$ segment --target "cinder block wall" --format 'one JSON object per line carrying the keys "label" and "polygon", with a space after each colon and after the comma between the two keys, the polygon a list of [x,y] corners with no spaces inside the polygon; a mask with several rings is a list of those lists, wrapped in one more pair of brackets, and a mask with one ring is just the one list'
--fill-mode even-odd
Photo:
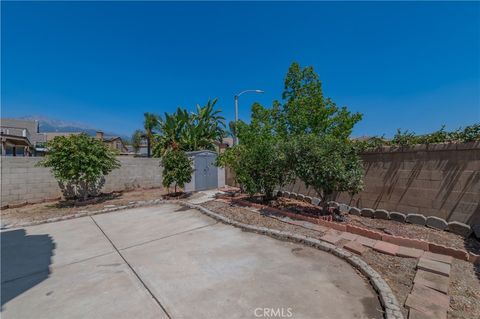
{"label": "cinder block wall", "polygon": [[[364,184],[364,191],[354,196],[344,193],[336,195],[336,201],[361,208],[378,208],[407,213],[419,213],[428,216],[437,216],[450,221],[458,221],[470,224],[480,224],[480,141],[462,144],[441,144],[419,145],[402,149],[391,147],[386,147],[361,154],[365,169]],[[298,182],[283,189],[290,191],[315,196],[315,190],[307,189],[302,182]]]}
{"label": "cinder block wall", "polygon": [[[2,155],[0,164],[1,172],[1,197],[0,206],[23,203],[26,202],[32,202],[61,197],[62,194],[57,182],[48,168],[38,167],[34,166],[43,158],[33,157],[3,157]],[[121,167],[116,169],[106,176],[104,186],[101,190],[107,192],[139,188],[145,188],[162,187],[162,170],[159,163],[159,159],[149,158],[118,157],[121,163]]]}

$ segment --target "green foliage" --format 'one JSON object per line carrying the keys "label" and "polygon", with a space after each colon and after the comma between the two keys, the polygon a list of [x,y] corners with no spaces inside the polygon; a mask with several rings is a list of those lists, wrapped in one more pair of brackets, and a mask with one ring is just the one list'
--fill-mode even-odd
{"label": "green foliage", "polygon": [[394,136],[391,142],[392,145],[403,146],[409,146],[416,143],[417,140],[415,135],[414,132],[409,132],[408,130],[402,131],[399,129],[397,129],[397,133]]}
{"label": "green foliage", "polygon": [[269,199],[275,187],[280,187],[290,182],[296,175],[325,198],[336,191],[346,191],[354,193],[361,189],[363,172],[356,150],[348,139],[354,126],[361,118],[361,114],[349,112],[345,107],[340,108],[330,99],[324,97],[320,80],[312,67],[303,68],[294,62],[289,68],[285,81],[283,96],[284,102],[274,101],[272,108],[267,109],[258,104],[252,105],[252,119],[250,124],[239,122],[232,126],[238,131],[239,144],[228,150],[220,156],[219,163],[230,167],[234,170],[237,181],[249,194],[264,193]]}
{"label": "green foliage", "polygon": [[279,116],[279,123],[278,129],[287,135],[310,134],[321,135],[330,134],[336,137],[344,139],[349,137],[355,124],[362,119],[361,113],[350,113],[345,106],[340,108],[329,98],[325,98],[323,94],[321,81],[311,66],[303,68],[295,61],[290,67],[286,76],[283,95],[284,103],[282,108],[278,102],[274,103],[274,108],[280,109]]}
{"label": "green foliage", "polygon": [[89,194],[89,190],[96,187],[100,179],[116,168],[120,167],[120,163],[115,157],[116,154],[101,141],[85,134],[74,134],[67,137],[61,136],[56,137],[51,141],[47,143],[47,152],[44,160],[37,165],[51,168],[56,179],[63,183],[66,183],[74,186],[75,197],[82,195],[85,200]]}
{"label": "green foliage", "polygon": [[362,152],[368,149],[375,149],[383,146],[387,144],[388,142],[383,135],[382,137],[375,136],[372,137],[367,139],[355,139],[351,140],[352,146],[356,149],[357,153]]}
{"label": "green foliage", "polygon": [[163,168],[163,180],[162,182],[163,186],[169,188],[173,184],[175,188],[175,192],[177,192],[177,186],[184,188],[185,184],[191,181],[193,171],[191,158],[190,160],[185,152],[177,149],[178,150],[171,150],[165,153],[165,154],[162,158],[161,165]]}
{"label": "green foliage", "polygon": [[144,133],[140,130],[136,130],[133,134],[131,138],[131,140],[132,146],[136,154],[139,151],[144,137]]}
{"label": "green foliage", "polygon": [[349,139],[354,126],[363,116],[359,113],[352,113],[345,107],[340,108],[329,98],[324,97],[320,80],[312,67],[303,67],[293,62],[286,77],[283,97],[285,101],[283,108],[276,106],[279,110],[280,127],[285,131],[287,151],[291,169],[295,175],[307,185],[313,187],[326,203],[333,193],[346,191],[352,193],[356,193],[362,189],[362,183],[363,171],[360,159],[356,154],[356,149]]}
{"label": "green foliage", "polygon": [[371,139],[378,139],[373,143],[357,143],[357,146],[361,147],[363,150],[389,145],[393,146],[406,147],[419,144],[446,143],[463,143],[475,141],[480,141],[480,124],[473,124],[464,128],[460,128],[454,131],[446,131],[444,125],[438,130],[432,133],[421,135],[417,135],[413,132],[407,130],[403,131],[398,129],[392,140],[389,141],[383,138],[380,139],[375,137]]}
{"label": "green foliage", "polygon": [[417,135],[413,132],[407,130],[403,131],[398,129],[392,140],[387,140],[384,136],[380,137],[375,136],[365,140],[353,140],[354,145],[358,152],[362,152],[369,149],[373,149],[385,146],[407,147],[420,144],[445,143],[464,143],[476,141],[480,141],[480,124],[473,124],[464,128],[460,128],[454,131],[446,131],[444,125],[438,130],[432,133],[421,135]]}
{"label": "green foliage", "polygon": [[165,114],[165,117],[159,121],[159,128],[160,134],[157,139],[154,151],[155,156],[160,157],[171,149],[179,149],[184,151],[207,150],[215,150],[215,141],[221,141],[225,133],[224,129],[225,127],[224,119],[220,114],[220,110],[215,110],[216,98],[212,102],[210,99],[204,107],[197,105],[196,109],[196,113],[189,113],[184,109],[178,108],[176,112],[172,114]]}
{"label": "green foliage", "polygon": [[306,185],[314,188],[324,202],[330,201],[330,196],[335,192],[348,192],[354,194],[362,190],[363,184],[362,180],[363,174],[363,167],[352,143],[331,135],[321,137],[312,134],[298,136],[289,142],[288,153],[293,163],[293,168],[296,176],[302,180]]}
{"label": "green foliage", "polygon": [[159,123],[159,116],[152,113],[145,112],[147,113],[144,113],[144,135],[147,141],[147,157],[151,157],[151,151],[154,135],[154,130],[158,127]]}
{"label": "green foliage", "polygon": [[237,123],[237,127],[240,144],[232,148],[228,149],[218,157],[218,165],[231,167],[235,173],[235,177],[238,183],[242,186],[243,190],[252,195],[256,193],[265,193],[267,201],[272,198],[274,189],[279,186],[282,186],[292,180],[292,173],[288,165],[288,161],[284,147],[283,141],[278,135],[274,134],[274,122],[271,110],[266,109],[257,103],[252,106],[252,119],[250,125],[242,122]]}
{"label": "green foliage", "polygon": [[456,132],[458,136],[457,138],[463,142],[467,142],[478,141],[480,140],[480,123],[476,124],[465,127],[463,130],[460,129]]}

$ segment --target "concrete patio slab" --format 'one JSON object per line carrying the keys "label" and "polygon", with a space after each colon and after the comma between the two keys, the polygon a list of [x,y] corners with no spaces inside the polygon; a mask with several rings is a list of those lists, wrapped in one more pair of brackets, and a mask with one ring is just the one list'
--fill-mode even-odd
{"label": "concrete patio slab", "polygon": [[96,215],[93,218],[113,242],[119,250],[128,247],[144,243],[161,238],[166,237],[196,228],[208,226],[216,223],[216,221],[199,213],[195,210],[182,207],[177,205],[166,204],[157,206],[153,210],[152,207],[145,207],[122,211],[115,214],[110,214]]}
{"label": "concrete patio slab", "polygon": [[370,312],[370,316],[378,318],[379,314],[370,307],[377,303],[368,284],[353,272],[349,265],[332,255],[314,249],[245,232],[220,224],[123,250],[122,253],[142,278],[146,278],[150,288],[166,307],[167,312],[175,318],[223,318],[227,312],[229,318],[247,318],[254,317],[255,308],[291,308],[295,318],[339,318],[366,317],[365,311]]}
{"label": "concrete patio slab", "polygon": [[48,270],[48,267],[56,267],[72,263],[96,256],[114,252],[113,247],[105,239],[102,233],[95,224],[89,217],[84,217],[55,223],[28,227],[24,229],[15,229],[1,232],[2,282],[7,281],[40,271]]}
{"label": "concrete patio slab", "polygon": [[87,260],[83,262],[56,268],[47,277],[42,279],[43,274],[34,274],[17,280],[2,284],[2,300],[10,300],[4,306],[2,312],[2,319],[15,318],[124,318],[169,318],[155,302],[118,254],[112,254]]}
{"label": "concrete patio slab", "polygon": [[[124,211],[31,227],[21,230],[14,236],[2,234],[3,243],[2,258],[2,274],[9,273],[9,280],[2,282],[2,318],[159,318],[163,318],[168,314],[172,318],[255,318],[266,309],[291,313],[297,318],[381,318],[380,305],[376,294],[368,283],[346,262],[330,254],[305,246],[277,240],[218,223],[197,211],[169,204],[158,206]],[[12,268],[31,258],[39,263],[26,263],[22,271],[15,272]],[[13,252],[20,247],[29,247],[23,242],[28,237],[33,249],[22,248],[23,257]]]}

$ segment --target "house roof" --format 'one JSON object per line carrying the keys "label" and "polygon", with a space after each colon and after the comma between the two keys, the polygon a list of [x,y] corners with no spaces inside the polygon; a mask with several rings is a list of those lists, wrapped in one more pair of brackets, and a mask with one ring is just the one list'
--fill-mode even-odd
{"label": "house roof", "polygon": [[45,142],[46,138],[45,134],[39,132],[39,125],[38,121],[30,120],[22,120],[7,118],[0,118],[0,127],[6,127],[20,129],[24,129],[28,130],[29,135],[29,139],[32,144],[39,142]]}
{"label": "house roof", "polygon": [[122,138],[118,136],[107,136],[103,138],[104,143],[105,142],[108,142],[113,141],[119,139],[123,142]]}

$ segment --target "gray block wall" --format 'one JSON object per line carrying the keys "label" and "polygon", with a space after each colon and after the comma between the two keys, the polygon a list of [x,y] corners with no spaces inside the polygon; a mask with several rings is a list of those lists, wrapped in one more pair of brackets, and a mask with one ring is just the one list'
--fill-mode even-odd
{"label": "gray block wall", "polygon": [[[31,203],[49,199],[57,198],[63,196],[57,182],[51,173],[49,168],[38,167],[34,166],[43,158],[35,157],[6,157],[2,156],[0,160],[1,184],[1,195],[0,206],[19,204],[27,202]],[[121,168],[113,170],[105,179],[105,184],[101,191],[108,192],[126,190],[137,188],[145,188],[162,187],[162,170],[159,163],[159,159],[155,158],[147,158],[117,157],[121,163]]]}
{"label": "gray block wall", "polygon": [[[413,213],[439,217],[449,221],[457,221],[471,225],[480,223],[480,141],[460,144],[450,143],[440,144],[418,145],[403,148],[385,147],[360,154],[365,169],[364,182],[364,190],[355,196],[345,193],[336,194],[335,201],[361,208],[385,209],[389,211],[397,211],[403,213]],[[283,190],[303,194],[314,197],[318,196],[312,188],[308,188],[298,179],[296,182],[283,188]]]}

